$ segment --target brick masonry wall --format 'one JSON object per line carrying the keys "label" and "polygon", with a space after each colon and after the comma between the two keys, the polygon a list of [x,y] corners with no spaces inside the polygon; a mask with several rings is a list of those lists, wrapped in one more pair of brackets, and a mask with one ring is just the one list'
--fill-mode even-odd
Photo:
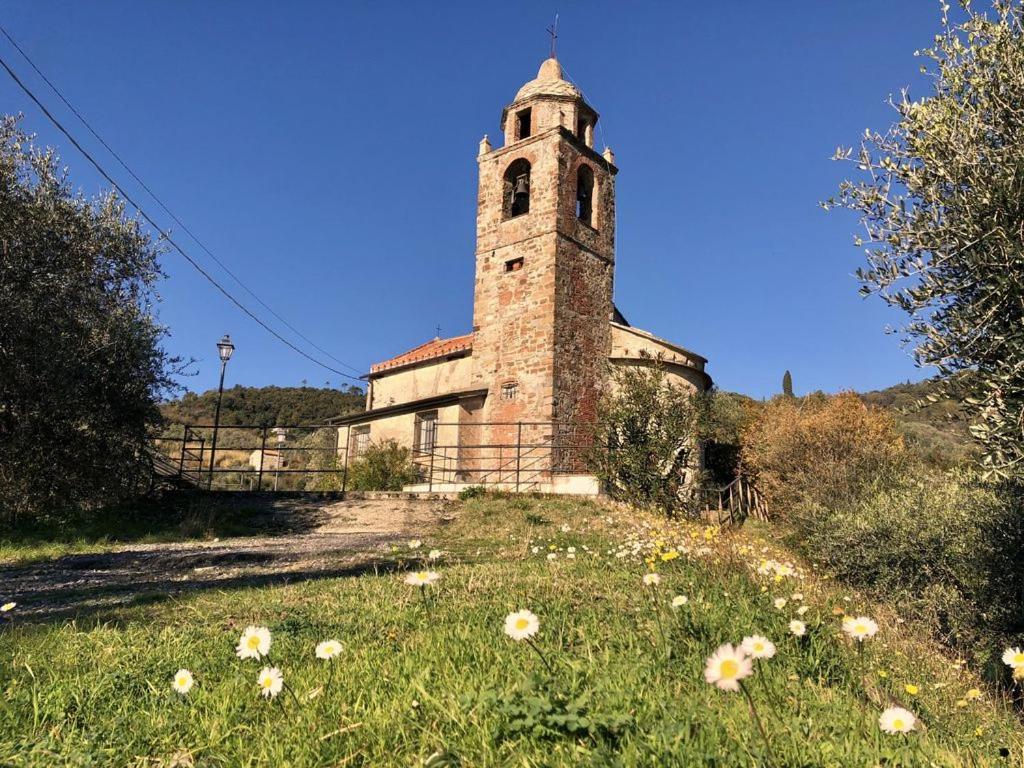
{"label": "brick masonry wall", "polygon": [[[518,434],[514,421],[590,421],[594,415],[609,356],[614,248],[614,179],[605,161],[557,126],[481,157],[478,203],[476,275],[474,303],[474,385],[489,389],[481,420],[488,422],[509,422],[509,426],[491,428],[488,438],[496,442],[513,442]],[[530,212],[521,216],[506,219],[504,174],[509,165],[520,158],[530,162]],[[584,162],[591,166],[595,177],[594,227],[582,223],[575,217],[577,168]],[[551,439],[550,428],[528,428],[523,441],[533,443]],[[515,380],[519,387],[515,400],[501,399],[501,384]],[[507,261],[523,258],[523,268],[506,272]]]}

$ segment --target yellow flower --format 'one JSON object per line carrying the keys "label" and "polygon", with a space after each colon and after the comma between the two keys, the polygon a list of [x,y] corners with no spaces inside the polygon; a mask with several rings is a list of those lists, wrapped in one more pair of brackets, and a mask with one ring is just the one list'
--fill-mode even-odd
{"label": "yellow flower", "polygon": [[661,561],[668,562],[675,559],[679,557],[678,551],[672,550],[661,555]]}
{"label": "yellow flower", "polygon": [[982,693],[980,689],[976,688],[973,688],[968,690],[964,698],[969,701],[977,700],[982,697]]}
{"label": "yellow flower", "polygon": [[14,602],[7,602],[0,606],[0,613],[5,613],[9,612],[15,608],[17,604]]}
{"label": "yellow flower", "polygon": [[919,692],[919,687],[914,684],[910,683],[903,686],[906,693],[912,696],[916,696]]}
{"label": "yellow flower", "polygon": [[886,670],[884,670],[880,669],[879,671],[878,669],[878,676],[883,679],[887,678],[888,674]]}

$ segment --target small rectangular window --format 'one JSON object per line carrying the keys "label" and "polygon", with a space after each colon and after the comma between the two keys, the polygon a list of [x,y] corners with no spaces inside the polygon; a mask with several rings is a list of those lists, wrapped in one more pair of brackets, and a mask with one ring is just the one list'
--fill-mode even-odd
{"label": "small rectangular window", "polygon": [[438,413],[435,411],[416,413],[415,422],[414,449],[416,453],[424,454],[433,452],[436,446]]}
{"label": "small rectangular window", "polygon": [[531,134],[531,124],[532,110],[528,108],[518,112],[516,115],[516,139],[522,139],[528,138]]}
{"label": "small rectangular window", "polygon": [[518,392],[518,386],[517,382],[509,382],[501,385],[501,400],[512,400],[516,399]]}
{"label": "small rectangular window", "polygon": [[522,256],[517,258],[506,261],[504,271],[507,272],[513,272],[521,270],[524,265],[524,259]]}
{"label": "small rectangular window", "polygon": [[362,454],[369,448],[370,442],[370,425],[365,425],[351,428],[351,449],[350,451],[352,456],[358,456]]}

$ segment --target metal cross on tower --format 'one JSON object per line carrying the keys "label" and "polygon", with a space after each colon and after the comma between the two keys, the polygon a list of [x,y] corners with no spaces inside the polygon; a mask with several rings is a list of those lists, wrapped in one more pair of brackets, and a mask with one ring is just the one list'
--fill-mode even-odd
{"label": "metal cross on tower", "polygon": [[555,19],[553,24],[546,29],[551,38],[550,58],[557,58],[556,52],[556,48],[558,20],[558,14],[556,13]]}

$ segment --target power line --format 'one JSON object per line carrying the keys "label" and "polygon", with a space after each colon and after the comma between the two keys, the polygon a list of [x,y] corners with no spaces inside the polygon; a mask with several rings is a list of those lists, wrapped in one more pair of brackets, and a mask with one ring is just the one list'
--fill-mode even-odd
{"label": "power line", "polygon": [[267,304],[203,243],[197,235],[189,228],[135,172],[121,157],[98,133],[86,119],[64,95],[60,89],[53,83],[5,28],[0,24],[0,31],[28,63],[37,74],[109,153],[149,195],[214,262],[219,266],[240,286],[279,321],[311,346],[335,362],[357,373],[362,373],[358,369],[337,358],[310,339]]}
{"label": "power line", "polygon": [[203,277],[250,318],[284,344],[308,360],[325,369],[354,381],[361,381],[357,377],[336,369],[312,356],[276,331],[236,298],[179,245],[170,236],[107,172],[22,81],[4,59],[0,56],[0,64],[20,88],[38,107],[51,122],[118,192],[125,200],[129,202],[148,223],[160,233],[161,237],[186,259]]}

